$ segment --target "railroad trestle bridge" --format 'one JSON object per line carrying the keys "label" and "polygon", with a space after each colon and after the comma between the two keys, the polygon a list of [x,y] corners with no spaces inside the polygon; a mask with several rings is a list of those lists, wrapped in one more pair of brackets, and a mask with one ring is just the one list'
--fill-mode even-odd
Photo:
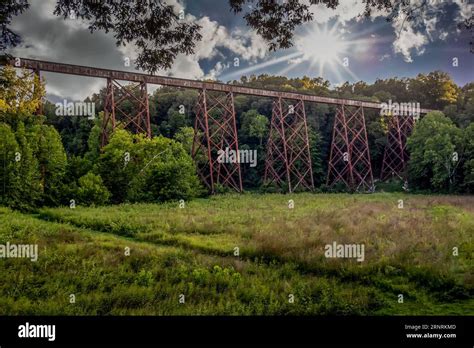
{"label": "railroad trestle bridge", "polygon": [[[269,135],[267,139],[264,183],[285,187],[290,192],[301,189],[312,190],[314,185],[305,103],[320,103],[337,106],[333,127],[327,177],[327,186],[343,183],[352,191],[373,191],[374,183],[364,113],[364,109],[381,110],[381,103],[347,99],[335,98],[298,93],[260,89],[222,83],[192,80],[44,61],[4,56],[1,64],[9,64],[15,67],[30,69],[40,77],[41,71],[106,79],[107,83],[104,105],[104,116],[101,128],[101,143],[103,147],[107,142],[111,131],[119,127],[151,137],[151,129],[147,85],[152,84],[199,90],[195,116],[192,156],[196,161],[199,176],[212,194],[219,184],[239,192],[243,191],[240,163],[222,163],[217,160],[219,150],[229,149],[238,153],[239,146],[234,105],[234,95],[239,94],[272,98],[273,104]],[[406,141],[414,125],[414,118],[410,116],[395,116],[390,117],[381,173],[381,180],[396,176],[403,180],[408,158]],[[125,113],[119,106],[125,100],[134,101],[135,109]],[[420,114],[426,114],[429,110],[420,108]],[[126,89],[121,80],[131,83]]]}

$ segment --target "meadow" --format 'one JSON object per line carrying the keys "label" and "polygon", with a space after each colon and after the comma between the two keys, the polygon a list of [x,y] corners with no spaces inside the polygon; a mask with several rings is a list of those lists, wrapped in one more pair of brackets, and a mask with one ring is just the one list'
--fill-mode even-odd
{"label": "meadow", "polygon": [[[415,195],[398,193],[354,194],[248,194],[222,195],[186,202],[183,207],[177,202],[161,204],[125,204],[105,207],[43,208],[32,214],[24,214],[0,207],[0,243],[39,244],[38,262],[16,258],[0,259],[0,315],[474,315],[474,196]],[[346,258],[326,258],[324,252],[325,245],[334,243],[365,245],[364,261]],[[71,293],[76,299],[71,304]]]}

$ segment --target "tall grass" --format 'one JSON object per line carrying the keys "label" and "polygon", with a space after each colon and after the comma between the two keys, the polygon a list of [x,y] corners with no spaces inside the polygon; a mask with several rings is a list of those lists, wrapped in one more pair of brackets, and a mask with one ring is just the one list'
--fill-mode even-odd
{"label": "tall grass", "polygon": [[[39,243],[40,253],[38,263],[20,259],[0,259],[0,314],[50,314],[87,315],[128,314],[145,315],[190,314],[277,315],[292,314],[313,315],[336,314],[474,314],[473,244],[474,228],[473,197],[418,196],[399,193],[366,195],[327,194],[265,195],[249,194],[220,196],[188,202],[183,210],[177,203],[124,205],[96,208],[66,208],[42,209],[35,215],[24,215],[0,207],[0,242]],[[361,262],[349,259],[328,259],[324,257],[324,246],[333,242],[365,244],[365,260]],[[76,294],[76,304],[69,303],[70,293]],[[398,303],[398,294],[404,294],[405,303]],[[185,294],[185,304],[178,303],[180,294]],[[289,209],[288,202],[292,198],[296,207]],[[459,256],[453,256],[453,247],[459,248]],[[125,247],[131,248],[130,257],[124,254]],[[287,301],[290,294],[295,296],[294,304]],[[398,207],[398,199],[403,199],[403,210]]]}

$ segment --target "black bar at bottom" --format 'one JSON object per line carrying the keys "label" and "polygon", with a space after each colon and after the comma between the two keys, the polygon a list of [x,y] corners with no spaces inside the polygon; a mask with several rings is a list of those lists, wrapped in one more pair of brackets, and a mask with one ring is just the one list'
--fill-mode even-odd
{"label": "black bar at bottom", "polygon": [[[474,317],[431,316],[365,317],[203,317],[77,317],[2,316],[0,320],[0,347],[5,348],[15,345],[33,345],[37,346],[65,344],[124,344],[129,345],[160,344],[218,344],[222,345],[239,344],[385,344],[431,345],[466,346],[472,347],[474,342]],[[42,325],[55,325],[53,342],[51,330]],[[36,335],[42,333],[44,337],[21,337],[29,330],[26,335]]]}

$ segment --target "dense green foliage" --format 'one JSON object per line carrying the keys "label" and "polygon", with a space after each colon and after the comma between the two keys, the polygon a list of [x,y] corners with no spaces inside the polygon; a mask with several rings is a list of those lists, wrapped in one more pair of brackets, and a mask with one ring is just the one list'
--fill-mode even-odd
{"label": "dense green foliage", "polygon": [[464,156],[469,142],[466,143],[463,141],[468,140],[464,133],[468,134],[469,129],[463,130],[456,127],[450,119],[446,117],[440,112],[430,112],[415,126],[413,133],[408,140],[408,148],[410,152],[410,159],[409,163],[410,179],[418,186],[426,189],[443,190],[454,190],[459,187],[458,183],[463,174],[462,170],[465,160]]}
{"label": "dense green foliage", "polygon": [[465,163],[463,168],[464,172],[464,189],[469,192],[474,192],[474,123],[471,123],[464,131],[464,138],[463,142],[465,147]]}
{"label": "dense green foliage", "polygon": [[65,154],[56,131],[51,127],[43,125],[26,125],[20,120],[15,131],[6,124],[0,124],[0,130],[6,141],[2,144],[3,150],[2,162],[4,168],[1,179],[3,186],[2,194],[0,200],[5,204],[21,210],[29,209],[39,204],[48,204],[61,189],[61,180],[65,163]]}
{"label": "dense green foliage", "polygon": [[[202,192],[190,154],[191,137],[189,128],[184,127],[178,131],[174,130],[180,123],[171,123],[176,141],[161,136],[148,139],[140,135],[133,135],[124,130],[118,130],[111,135],[110,143],[101,150],[99,145],[100,127],[104,112],[99,110],[97,119],[91,120],[82,117],[56,116],[55,108],[50,102],[44,105],[45,116],[34,115],[33,111],[40,105],[45,83],[25,73],[17,75],[12,67],[0,67],[0,79],[5,82],[0,85],[0,149],[1,153],[0,164],[0,204],[24,211],[34,209],[40,206],[79,205],[101,205],[111,202],[138,201],[155,202],[176,199],[191,199]],[[24,92],[32,89],[36,92],[30,94]],[[131,108],[133,106],[129,103],[123,107]]]}
{"label": "dense green foliage", "polygon": [[63,189],[63,182],[67,164],[67,160],[66,153],[63,147],[60,136],[54,127],[41,124],[32,127],[29,141],[33,149],[33,155],[38,160],[38,164],[41,176],[42,192],[41,205],[57,205],[61,202],[57,200],[61,196]]}
{"label": "dense green foliage", "polygon": [[90,172],[85,175],[79,178],[79,186],[77,190],[77,197],[79,201],[79,204],[90,205],[96,204],[99,205],[107,203],[110,197],[110,193],[104,185],[101,177]]}
{"label": "dense green foliage", "polygon": [[196,170],[191,158],[181,143],[161,136],[149,139],[141,135],[134,135],[122,130],[117,130],[111,138],[109,144],[105,146],[97,162],[97,171],[104,180],[105,184],[110,191],[114,202],[134,201],[154,202],[175,199],[189,199],[200,194],[200,184],[196,174]]}

